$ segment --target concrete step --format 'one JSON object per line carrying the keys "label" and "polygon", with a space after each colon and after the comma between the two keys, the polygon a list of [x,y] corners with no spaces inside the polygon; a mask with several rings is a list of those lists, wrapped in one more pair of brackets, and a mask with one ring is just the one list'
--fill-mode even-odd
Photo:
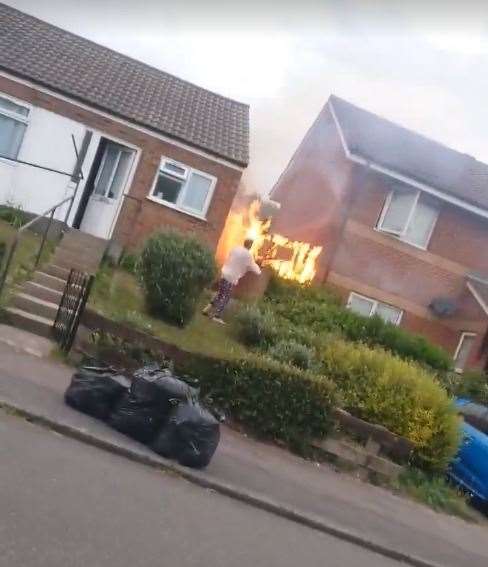
{"label": "concrete step", "polygon": [[61,291],[55,290],[40,284],[33,281],[28,281],[23,284],[19,289],[20,293],[24,293],[37,298],[41,300],[59,305],[61,301],[63,295]]}
{"label": "concrete step", "polygon": [[14,307],[20,310],[49,319],[55,320],[58,309],[58,304],[43,300],[25,293],[18,293],[13,296],[12,302]]}
{"label": "concrete step", "polygon": [[33,281],[36,283],[56,291],[63,292],[66,285],[66,281],[60,278],[51,275],[41,271],[35,271]]}
{"label": "concrete step", "polygon": [[50,338],[52,335],[52,328],[55,320],[29,313],[21,309],[14,307],[8,307],[4,312],[9,323],[14,326],[44,337]]}
{"label": "concrete step", "polygon": [[99,250],[105,250],[108,244],[108,240],[102,239],[86,233],[82,232],[78,230],[73,229],[68,232],[64,234],[61,244],[69,245],[84,245],[91,248]]}
{"label": "concrete step", "polygon": [[58,248],[55,253],[52,259],[52,263],[58,266],[69,270],[74,269],[81,271],[85,271],[89,273],[94,273],[98,270],[102,257],[97,258],[93,256],[89,257],[85,256],[82,254],[77,254],[68,250]]}
{"label": "concrete step", "polygon": [[49,264],[43,268],[43,272],[48,274],[67,281],[70,273],[70,269],[54,264]]}

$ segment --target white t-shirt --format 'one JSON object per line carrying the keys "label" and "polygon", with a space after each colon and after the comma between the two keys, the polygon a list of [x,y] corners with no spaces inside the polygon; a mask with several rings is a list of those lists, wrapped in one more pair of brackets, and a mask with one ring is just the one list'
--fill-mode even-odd
{"label": "white t-shirt", "polygon": [[250,251],[243,246],[238,246],[232,249],[222,269],[222,277],[226,280],[234,285],[236,285],[241,278],[246,272],[251,271],[259,275],[261,271],[258,265],[256,264]]}

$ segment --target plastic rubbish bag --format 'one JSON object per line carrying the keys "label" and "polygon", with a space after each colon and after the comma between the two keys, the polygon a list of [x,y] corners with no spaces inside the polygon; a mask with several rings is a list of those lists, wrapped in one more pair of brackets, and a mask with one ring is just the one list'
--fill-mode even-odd
{"label": "plastic rubbish bag", "polygon": [[199,392],[175,376],[168,370],[160,370],[156,364],[142,368],[134,373],[131,388],[131,393],[138,399],[142,401],[152,402],[156,405],[164,412],[169,413],[173,406],[178,403],[192,399],[196,399]]}
{"label": "plastic rubbish bag", "polygon": [[189,401],[180,404],[174,408],[167,423],[160,432],[152,446],[154,451],[166,457],[175,458],[180,464],[194,468],[202,468],[207,466],[211,460],[217,448],[220,438],[220,428],[218,420],[208,411],[195,402]]}
{"label": "plastic rubbish bag", "polygon": [[65,402],[70,406],[82,412],[102,420],[107,419],[114,405],[121,396],[128,391],[130,381],[124,376],[113,373],[104,368],[85,367],[81,369],[73,375],[71,382],[65,393]]}
{"label": "plastic rubbish bag", "polygon": [[168,413],[151,400],[142,399],[130,392],[121,397],[110,416],[109,423],[113,428],[142,443],[150,443],[157,434],[164,421],[167,419]]}

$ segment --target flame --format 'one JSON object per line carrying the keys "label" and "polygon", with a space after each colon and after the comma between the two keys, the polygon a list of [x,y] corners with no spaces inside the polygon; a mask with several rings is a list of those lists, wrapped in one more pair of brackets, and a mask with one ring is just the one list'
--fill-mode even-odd
{"label": "flame", "polygon": [[[310,283],[316,275],[316,264],[323,247],[315,246],[305,242],[293,241],[280,234],[270,233],[271,219],[259,219],[260,202],[257,198],[249,205],[248,209],[230,213],[217,252],[217,257],[222,264],[232,247],[243,242],[247,238],[254,240],[251,252],[255,259],[261,261],[263,266],[269,266],[282,278],[296,281],[303,284]],[[283,254],[287,256],[286,259],[280,258]]]}

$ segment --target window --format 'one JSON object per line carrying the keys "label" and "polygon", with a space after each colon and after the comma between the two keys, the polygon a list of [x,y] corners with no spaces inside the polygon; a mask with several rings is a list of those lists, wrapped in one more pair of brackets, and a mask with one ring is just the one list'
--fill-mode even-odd
{"label": "window", "polygon": [[10,100],[0,96],[0,156],[16,159],[27,127],[29,112],[29,108],[17,104]]}
{"label": "window", "polygon": [[470,355],[474,343],[476,339],[476,334],[469,332],[462,332],[454,357],[454,367],[456,372],[461,373],[464,371],[466,365]]}
{"label": "window", "polygon": [[377,228],[382,231],[389,233],[406,242],[422,248],[426,248],[430,239],[438,214],[438,208],[433,200],[419,191],[412,191],[404,189],[396,189],[391,192],[386,201]]}
{"label": "window", "polygon": [[211,199],[216,180],[214,177],[169,160],[163,159],[153,188],[150,197],[155,200],[164,204],[201,217],[205,216]]}
{"label": "window", "polygon": [[400,322],[402,314],[402,310],[392,306],[352,292],[349,297],[347,307],[360,315],[367,317],[378,316],[386,322],[397,326]]}

